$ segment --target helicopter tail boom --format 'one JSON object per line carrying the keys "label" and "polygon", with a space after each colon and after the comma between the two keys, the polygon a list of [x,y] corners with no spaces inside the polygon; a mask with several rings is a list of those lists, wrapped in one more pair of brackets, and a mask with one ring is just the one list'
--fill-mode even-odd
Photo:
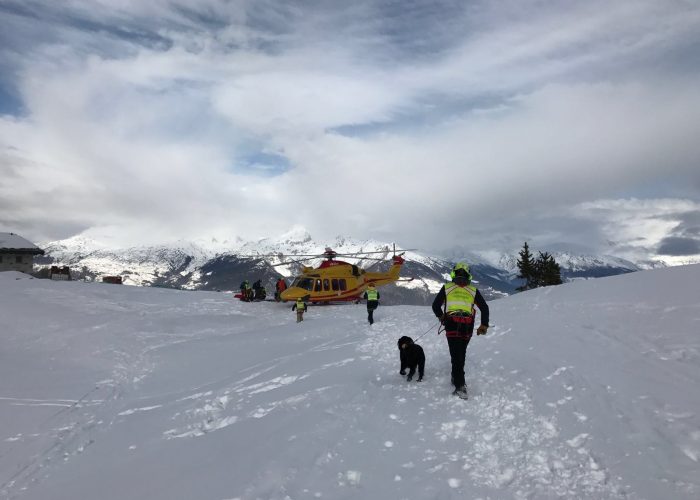
{"label": "helicopter tail boom", "polygon": [[388,272],[367,272],[365,275],[365,280],[367,284],[372,283],[376,286],[382,286],[399,280],[399,274],[402,266],[405,261],[400,254],[393,257],[393,263]]}

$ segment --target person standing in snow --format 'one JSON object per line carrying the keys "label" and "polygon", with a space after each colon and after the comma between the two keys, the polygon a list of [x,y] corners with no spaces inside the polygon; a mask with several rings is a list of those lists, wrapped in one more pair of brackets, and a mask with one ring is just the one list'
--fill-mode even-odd
{"label": "person standing in snow", "polygon": [[246,301],[250,301],[251,299],[252,291],[248,280],[247,279],[242,282],[240,286],[241,294],[241,300]]}
{"label": "person standing in snow", "polygon": [[477,330],[477,335],[486,334],[489,320],[489,308],[485,300],[477,288],[471,284],[472,277],[467,264],[459,262],[455,265],[451,273],[452,281],[445,284],[434,299],[432,306],[433,312],[444,326],[450,354],[452,382],[455,388],[453,394],[465,399],[467,398],[467,390],[464,370],[466,355],[466,350],[473,333],[475,314],[474,306],[478,307],[480,312],[480,325]]}
{"label": "person standing in snow", "polygon": [[284,278],[279,278],[276,284],[276,289],[275,298],[276,302],[281,300],[281,293],[287,288],[287,284]]}
{"label": "person standing in snow", "polygon": [[256,300],[265,300],[266,296],[266,291],[262,284],[261,285],[261,280],[257,280],[253,285],[252,290],[253,288],[253,299]]}
{"label": "person standing in snow", "polygon": [[307,306],[304,300],[306,298],[304,297],[300,297],[302,298],[298,298],[292,308],[293,312],[295,309],[297,313],[297,323],[303,321],[303,313],[307,311]]}
{"label": "person standing in snow", "polygon": [[374,322],[373,318],[373,314],[374,310],[378,307],[380,295],[376,289],[374,284],[370,283],[366,291],[362,297],[367,300],[368,321],[371,326]]}

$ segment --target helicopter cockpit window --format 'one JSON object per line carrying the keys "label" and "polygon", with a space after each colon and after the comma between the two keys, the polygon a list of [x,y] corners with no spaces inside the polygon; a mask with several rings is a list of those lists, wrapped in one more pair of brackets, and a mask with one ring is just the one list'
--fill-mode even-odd
{"label": "helicopter cockpit window", "polygon": [[353,265],[352,266],[352,275],[355,276],[359,276],[360,274],[358,267],[359,266]]}
{"label": "helicopter cockpit window", "polygon": [[323,291],[322,290],[322,284],[321,279],[316,279],[315,290],[317,292]]}
{"label": "helicopter cockpit window", "polygon": [[337,291],[339,290],[339,286],[338,279],[332,279],[331,282],[333,291]]}
{"label": "helicopter cockpit window", "polygon": [[324,279],[323,282],[323,287],[324,291],[329,291],[330,289],[330,280],[328,279]]}
{"label": "helicopter cockpit window", "polygon": [[346,280],[344,279],[340,279],[339,281],[340,289],[341,291],[345,291],[347,288],[346,284]]}
{"label": "helicopter cockpit window", "polygon": [[313,279],[309,278],[297,278],[293,284],[293,286],[294,286],[310,291],[312,291],[313,287]]}

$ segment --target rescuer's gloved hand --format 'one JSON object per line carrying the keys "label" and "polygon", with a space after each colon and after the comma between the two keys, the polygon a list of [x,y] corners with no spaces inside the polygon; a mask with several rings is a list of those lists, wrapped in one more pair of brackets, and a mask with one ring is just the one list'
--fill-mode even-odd
{"label": "rescuer's gloved hand", "polygon": [[487,325],[480,325],[477,329],[477,335],[484,335],[487,333],[488,327]]}

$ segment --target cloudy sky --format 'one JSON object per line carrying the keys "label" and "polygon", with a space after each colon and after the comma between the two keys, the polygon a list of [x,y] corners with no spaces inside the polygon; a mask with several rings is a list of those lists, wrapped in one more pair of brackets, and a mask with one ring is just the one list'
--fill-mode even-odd
{"label": "cloudy sky", "polygon": [[270,0],[0,0],[0,231],[14,231],[38,241],[102,233],[126,244],[217,236],[251,238],[277,235],[300,223],[319,239],[340,234],[391,241],[429,251],[459,245],[475,250],[517,250],[527,238],[535,248],[569,247],[639,259],[658,256],[672,261],[700,256],[700,3],[694,0],[560,1]]}

